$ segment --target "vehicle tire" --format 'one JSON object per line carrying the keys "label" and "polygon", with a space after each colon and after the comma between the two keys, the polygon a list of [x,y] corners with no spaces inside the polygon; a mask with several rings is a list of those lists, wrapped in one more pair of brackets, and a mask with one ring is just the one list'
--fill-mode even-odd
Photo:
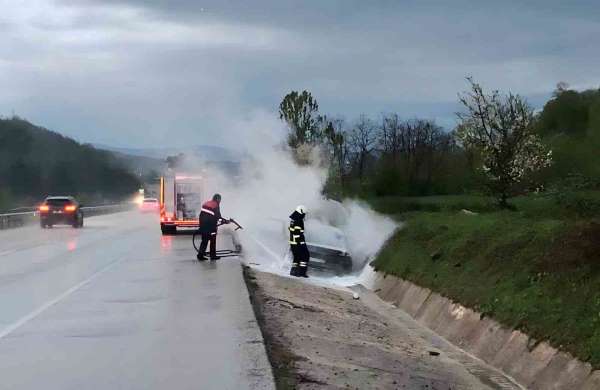
{"label": "vehicle tire", "polygon": [[41,228],[45,229],[47,225],[46,224],[44,221],[40,220],[40,224]]}
{"label": "vehicle tire", "polygon": [[176,233],[176,227],[174,226],[169,226],[161,225],[161,229],[162,235],[175,235]]}
{"label": "vehicle tire", "polygon": [[75,228],[79,228],[83,227],[83,216],[79,214],[79,216],[78,214],[73,222],[72,226]]}

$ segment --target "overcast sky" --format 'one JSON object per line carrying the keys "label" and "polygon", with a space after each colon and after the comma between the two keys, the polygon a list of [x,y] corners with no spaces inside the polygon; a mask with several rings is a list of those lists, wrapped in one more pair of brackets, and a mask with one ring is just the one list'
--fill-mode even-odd
{"label": "overcast sky", "polygon": [[[15,114],[82,141],[124,146],[179,146],[192,143],[232,146],[238,137],[237,132],[254,131],[264,118],[276,118],[276,109],[283,96],[292,89],[309,89],[318,100],[324,113],[352,119],[363,113],[376,117],[382,112],[396,111],[405,117],[426,117],[452,128],[458,92],[466,89],[465,75],[471,75],[486,87],[513,91],[527,96],[534,105],[540,107],[560,80],[576,88],[600,87],[600,6],[597,0],[583,1],[543,0],[515,1],[400,1],[307,1],[140,0],[120,1],[98,0],[0,0],[0,116]],[[240,125],[251,118],[252,125]]]}

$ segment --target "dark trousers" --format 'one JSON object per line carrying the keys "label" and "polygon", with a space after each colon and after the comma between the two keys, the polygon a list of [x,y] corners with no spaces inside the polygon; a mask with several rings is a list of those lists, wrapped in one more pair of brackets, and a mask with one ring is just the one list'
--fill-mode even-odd
{"label": "dark trousers", "polygon": [[216,257],[216,244],[217,234],[218,233],[215,232],[211,233],[202,233],[201,236],[202,240],[200,245],[199,254],[200,256],[204,256],[206,250],[209,243],[210,241],[210,257],[212,258]]}
{"label": "dark trousers", "polygon": [[294,245],[291,245],[291,249],[293,257],[293,261],[292,266],[290,273],[291,276],[306,277],[307,275],[307,271],[310,255],[307,246],[303,244],[298,244]]}

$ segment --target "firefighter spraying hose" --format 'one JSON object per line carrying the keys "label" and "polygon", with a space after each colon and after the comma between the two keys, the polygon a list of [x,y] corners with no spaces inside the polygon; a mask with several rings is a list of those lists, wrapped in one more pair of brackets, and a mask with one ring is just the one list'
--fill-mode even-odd
{"label": "firefighter spraying hose", "polygon": [[[197,252],[197,260],[202,261],[207,260],[206,255],[206,250],[209,245],[210,260],[217,260],[222,257],[239,255],[241,249],[236,247],[235,250],[221,250],[217,251],[216,246],[218,227],[223,225],[232,223],[236,226],[235,231],[243,228],[233,219],[227,219],[222,217],[220,212],[221,194],[215,194],[211,199],[203,204],[201,210],[199,217],[199,229],[193,234],[193,245]],[[196,242],[199,235],[201,239],[199,246]]]}

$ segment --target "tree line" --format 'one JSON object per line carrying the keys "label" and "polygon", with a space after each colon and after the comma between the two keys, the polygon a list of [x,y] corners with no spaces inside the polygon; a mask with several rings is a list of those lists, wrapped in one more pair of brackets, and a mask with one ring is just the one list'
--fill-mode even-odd
{"label": "tree line", "polygon": [[110,152],[96,149],[90,145],[80,144],[73,140],[51,131],[36,126],[22,119],[16,117],[8,119],[0,119],[0,201],[6,204],[30,205],[48,195],[78,195],[96,202],[103,198],[116,199],[134,193],[140,185],[138,178],[119,164]]}
{"label": "tree line", "polygon": [[487,193],[496,197],[500,206],[509,207],[509,197],[562,184],[566,178],[576,178],[584,186],[596,188],[600,183],[600,89],[581,92],[570,90],[566,84],[560,82],[556,90],[541,112],[536,112],[522,96],[512,93],[488,92],[472,79],[467,77],[468,90],[458,95],[463,110],[457,113],[457,125],[450,132],[437,125],[434,120],[415,118],[403,118],[396,113],[383,113],[376,118],[360,115],[356,120],[350,121],[321,114],[316,98],[308,91],[293,91],[284,97],[279,108],[279,117],[289,126],[288,144],[299,163],[309,163],[303,150],[318,147],[328,159],[330,174],[325,190],[331,196],[357,195],[368,196],[402,195],[413,196],[476,193]]}

